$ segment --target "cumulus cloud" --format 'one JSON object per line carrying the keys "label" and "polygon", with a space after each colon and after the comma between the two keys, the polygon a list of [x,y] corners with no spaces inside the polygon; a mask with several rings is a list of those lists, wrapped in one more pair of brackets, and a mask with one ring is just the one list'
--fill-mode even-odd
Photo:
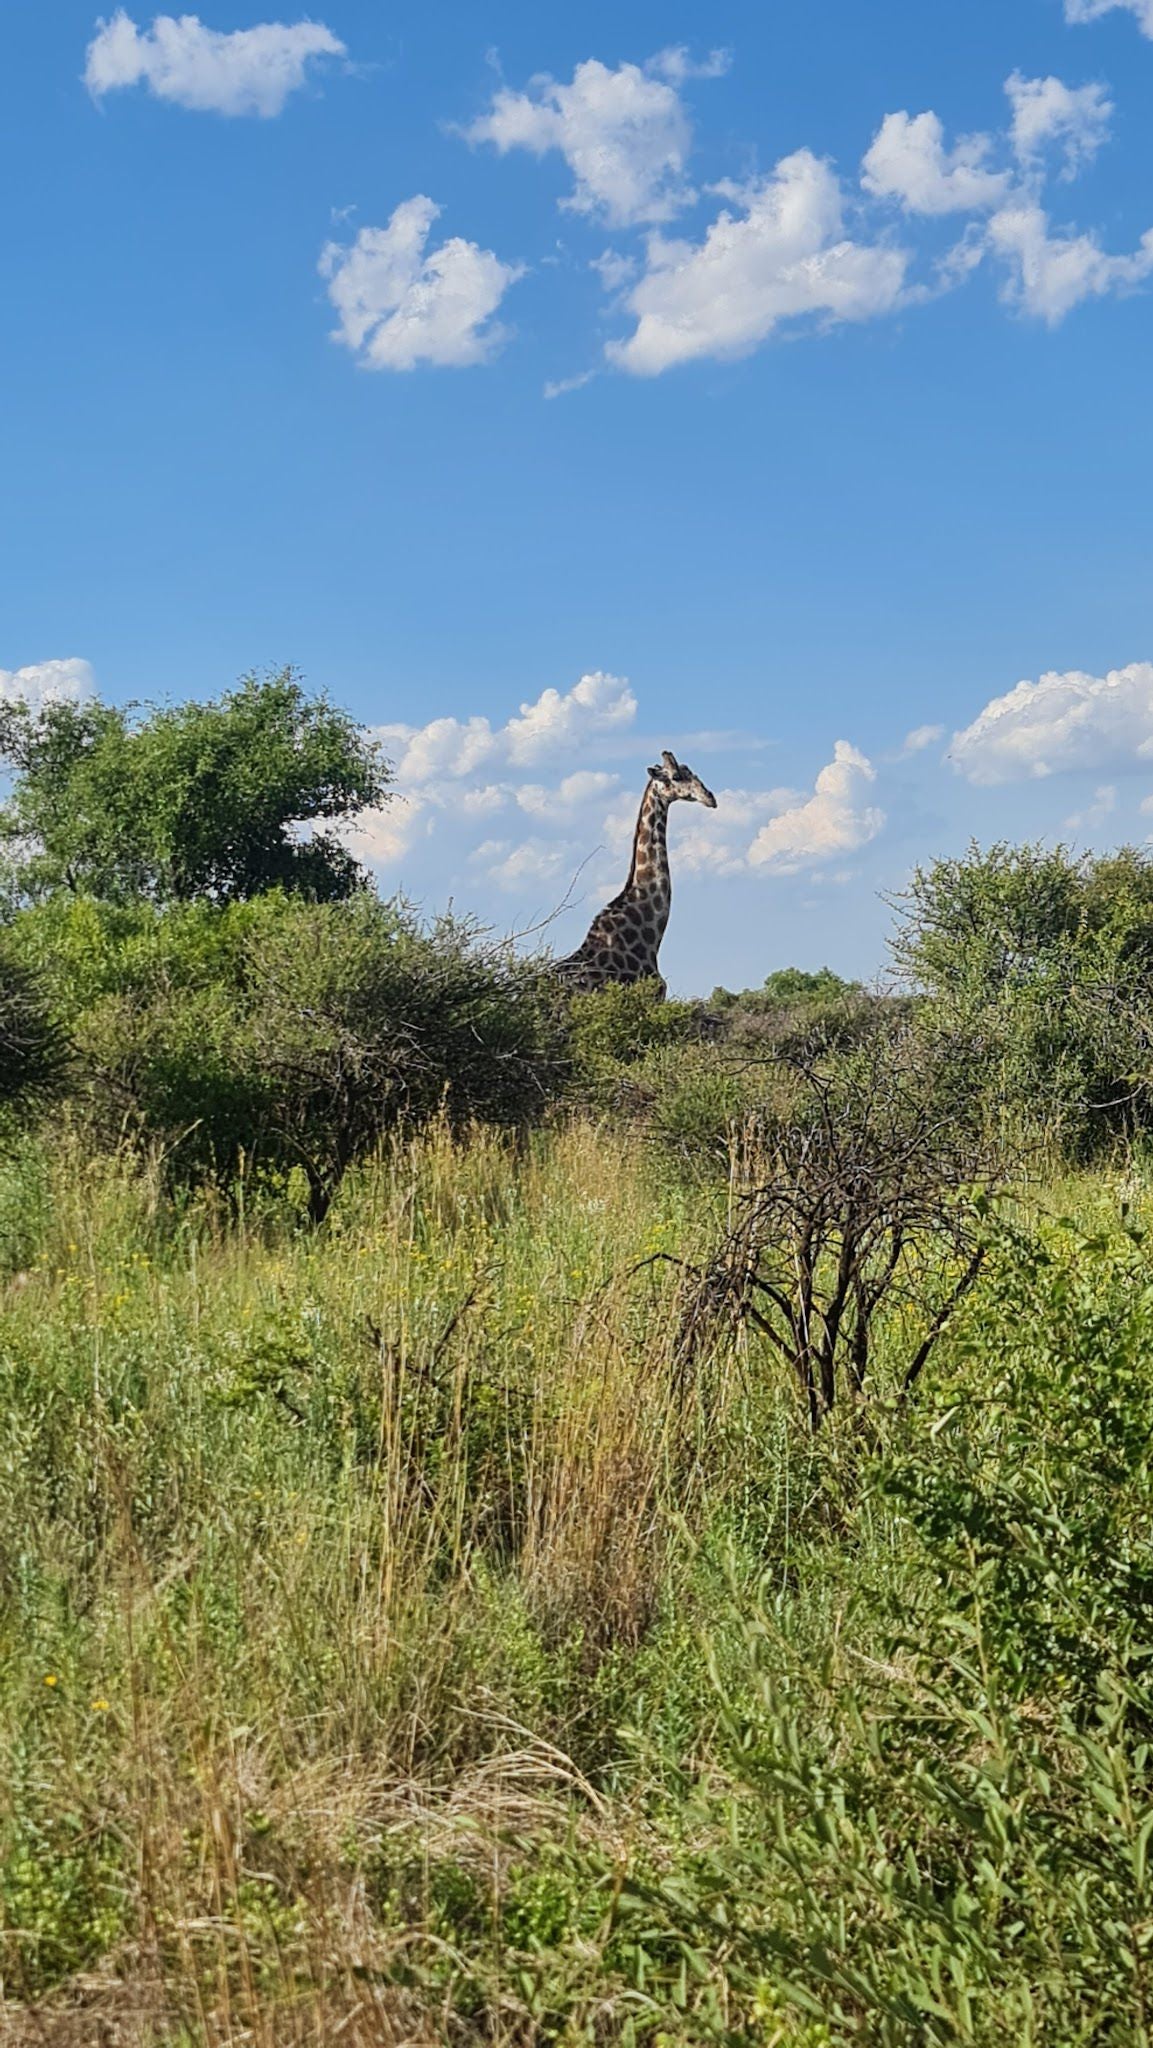
{"label": "cumulus cloud", "polygon": [[[360,819],[348,842],[360,860],[403,874],[409,887],[432,869],[450,890],[465,876],[528,902],[567,895],[574,882],[581,902],[605,901],[624,879],[647,763],[662,744],[696,760],[700,741],[713,739],[731,754],[749,756],[757,742],[742,734],[663,733],[657,740],[635,730],[637,704],[625,679],[595,671],[565,692],[547,689],[501,726],[482,716],[437,718],[424,726],[384,725],[374,730],[395,763],[397,797],[382,810]],[[870,794],[876,771],[862,752],[841,740],[811,787],[718,787],[716,811],[678,804],[670,829],[670,849],[676,873],[686,879],[771,878],[807,872],[828,878],[882,830],[887,818]]]}
{"label": "cumulus cloud", "polygon": [[534,836],[518,844],[501,841],[488,841],[476,850],[474,859],[487,878],[509,893],[519,893],[543,884],[555,883],[570,878],[579,862],[579,854],[575,847]]}
{"label": "cumulus cloud", "polygon": [[1065,17],[1068,22],[1076,24],[1093,22],[1114,11],[1123,10],[1133,14],[1144,34],[1153,39],[1153,0],[1065,0]]}
{"label": "cumulus cloud", "polygon": [[374,735],[389,752],[396,752],[397,780],[402,787],[419,786],[440,778],[457,779],[469,774],[492,756],[495,750],[495,735],[487,718],[477,716],[464,721],[448,716],[433,720],[421,728],[400,724],[385,724],[374,728]]}
{"label": "cumulus cloud", "polygon": [[877,836],[885,824],[885,811],[862,800],[876,773],[866,756],[845,740],[835,742],[833,760],[818,772],[812,796],[787,808],[761,828],[748,849],[748,862],[754,868],[770,867],[785,872],[857,851]]}
{"label": "cumulus cloud", "polygon": [[524,784],[515,790],[516,801],[523,810],[542,818],[568,816],[607,796],[618,784],[620,777],[607,771],[574,771],[551,788],[538,784]]}
{"label": "cumulus cloud", "polygon": [[626,680],[601,671],[584,675],[567,694],[548,687],[535,701],[521,705],[520,716],[509,721],[504,730],[509,759],[516,765],[529,764],[569,748],[587,733],[619,731],[630,725],[636,714],[636,700]]}
{"label": "cumulus cloud", "polygon": [[252,115],[267,118],[280,114],[290,94],[305,84],[309,66],[319,58],[344,56],[346,46],[323,24],[305,21],[294,24],[268,23],[229,33],[212,30],[193,15],[155,17],[150,29],[141,30],[122,8],[108,21],[101,20],[86,55],[85,84],[94,96],[142,84],[155,97],[198,111],[210,111],[230,116]]}
{"label": "cumulus cloud", "polygon": [[910,213],[933,216],[959,211],[982,211],[996,206],[1005,196],[1010,182],[1007,174],[988,170],[986,162],[991,148],[990,137],[979,134],[961,138],[950,152],[945,148],[943,124],[932,110],[912,116],[906,110],[888,114],[863,160],[861,185],[874,197],[892,199]]}
{"label": "cumulus cloud", "polygon": [[[743,787],[723,787],[716,789],[717,811],[705,814],[689,806],[677,821],[673,852],[677,873],[720,879],[749,873],[749,847],[762,824],[803,801],[803,794],[787,786],[754,791]],[[631,840],[633,817],[627,820],[627,840]]]}
{"label": "cumulus cloud", "polygon": [[426,254],[429,232],[441,209],[427,196],[418,195],[396,207],[386,228],[363,228],[351,246],[329,243],[323,250],[319,266],[340,323],[333,336],[353,351],[362,367],[403,372],[424,363],[448,367],[470,366],[490,360],[508,336],[505,329],[491,321],[509,287],[523,275],[523,266],[505,263],[476,244],[455,236]]}
{"label": "cumulus cloud", "polygon": [[1009,692],[990,701],[971,724],[953,737],[950,753],[956,768],[973,783],[993,785],[1074,770],[1089,772],[1139,767],[1153,762],[1153,662],[1137,662],[1099,677],[1078,671],[1045,673],[1036,681],[1022,680]]}
{"label": "cumulus cloud", "polygon": [[401,794],[390,800],[389,805],[361,812],[356,819],[342,829],[341,838],[357,860],[371,867],[390,867],[410,850],[419,833],[429,831],[432,823],[420,798]]}
{"label": "cumulus cloud", "polygon": [[1053,143],[1060,144],[1064,159],[1063,177],[1069,178],[1091,161],[1108,137],[1114,108],[1103,86],[1094,82],[1075,89],[1054,76],[1030,79],[1015,71],[1007,80],[1005,89],[1012,107],[1011,140],[1015,155],[1024,166],[1033,166]]}
{"label": "cumulus cloud", "polygon": [[742,213],[721,212],[700,244],[668,240],[658,234],[650,238],[646,270],[625,301],[638,323],[631,337],[608,345],[611,360],[634,374],[655,375],[677,363],[700,357],[736,357],[751,351],[785,321],[818,314],[832,320],[865,320],[891,311],[902,295],[907,253],[894,247],[856,243],[844,237],[842,193],[833,168],[804,149],[780,161],[770,176],[737,194]]}
{"label": "cumulus cloud", "polygon": [[25,702],[35,711],[50,702],[63,700],[84,701],[95,695],[95,680],[90,662],[80,658],[72,657],[30,665],[14,671],[0,668],[0,702]]}
{"label": "cumulus cloud", "polygon": [[1153,273],[1153,228],[1147,231],[1136,251],[1128,255],[1109,255],[1091,233],[1051,233],[1048,214],[1038,205],[1026,200],[997,212],[989,223],[989,244],[1009,270],[1003,297],[1021,310],[1055,327],[1081,301],[1134,289]]}
{"label": "cumulus cloud", "polygon": [[464,131],[471,143],[491,143],[502,155],[520,147],[539,157],[558,150],[574,176],[574,190],[562,204],[576,213],[596,215],[618,226],[668,219],[693,197],[684,176],[692,139],[689,119],[676,87],[692,73],[684,51],[668,50],[646,67],[624,62],[614,70],[594,58],[578,64],[567,84],[544,74],[532,82],[527,93],[501,87],[488,110]]}
{"label": "cumulus cloud", "polygon": [[627,680],[599,670],[582,676],[569,692],[562,693],[551,687],[520,707],[520,713],[496,729],[486,717],[438,718],[419,728],[401,724],[386,724],[375,728],[375,735],[395,760],[398,787],[419,789],[443,779],[459,781],[483,766],[526,766],[563,752],[589,736],[621,731],[633,723],[637,702]]}

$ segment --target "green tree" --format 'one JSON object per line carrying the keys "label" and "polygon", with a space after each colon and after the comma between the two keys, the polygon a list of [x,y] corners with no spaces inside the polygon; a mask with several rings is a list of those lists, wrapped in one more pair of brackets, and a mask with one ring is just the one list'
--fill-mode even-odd
{"label": "green tree", "polygon": [[735,992],[723,987],[716,988],[709,999],[710,1007],[719,1010],[729,1010],[738,1006],[750,1013],[765,1014],[788,1007],[810,1004],[816,1006],[854,997],[860,990],[860,983],[847,981],[826,966],[814,971],[788,967],[769,972],[760,988]]}
{"label": "green tree", "polygon": [[1040,1126],[1082,1156],[1118,1132],[1129,1134],[1153,1121],[1153,859],[1137,848],[1106,857],[1076,856],[1063,847],[998,845],[919,868],[897,903],[898,923],[892,947],[898,964],[919,997],[927,1029],[946,1033],[964,1060],[971,1088],[981,1093],[991,1113],[1019,1128]]}
{"label": "green tree", "polygon": [[16,774],[12,796],[0,812],[0,845],[6,860],[9,895],[17,901],[34,900],[62,888],[115,901],[242,900],[277,887],[318,900],[346,898],[364,881],[359,865],[331,829],[302,834],[301,827],[334,825],[385,799],[390,774],[378,750],[352,718],[320,696],[310,698],[292,670],[265,677],[247,676],[235,689],[210,702],[150,708],[55,702],[36,710],[21,703],[0,706],[0,759]]}

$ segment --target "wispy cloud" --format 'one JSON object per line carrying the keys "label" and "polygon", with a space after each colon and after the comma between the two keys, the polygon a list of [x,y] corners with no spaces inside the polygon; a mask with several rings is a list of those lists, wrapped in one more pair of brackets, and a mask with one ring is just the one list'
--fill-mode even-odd
{"label": "wispy cloud", "polygon": [[1133,15],[1144,34],[1153,39],[1153,0],[1065,0],[1065,17],[1068,22],[1078,24],[1094,22],[1113,12],[1126,11]]}

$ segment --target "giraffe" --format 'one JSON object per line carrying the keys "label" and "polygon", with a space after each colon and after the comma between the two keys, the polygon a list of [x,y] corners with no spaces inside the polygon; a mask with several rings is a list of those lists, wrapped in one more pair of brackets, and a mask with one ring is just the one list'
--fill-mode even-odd
{"label": "giraffe", "polygon": [[659,950],[669,918],[671,887],[666,835],[669,804],[679,800],[694,801],[715,809],[717,800],[694,773],[666,749],[661,764],[650,768],[634,835],[631,866],[624,889],[597,915],[579,949],[556,963],[556,970],[570,988],[585,992],[613,982],[630,983],[649,977],[658,980],[662,997],[668,992],[658,967]]}

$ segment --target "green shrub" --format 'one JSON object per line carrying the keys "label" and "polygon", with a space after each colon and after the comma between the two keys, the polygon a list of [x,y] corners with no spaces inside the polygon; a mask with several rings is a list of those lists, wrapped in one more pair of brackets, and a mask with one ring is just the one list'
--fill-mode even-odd
{"label": "green shrub", "polygon": [[650,979],[631,983],[609,983],[601,989],[579,993],[570,998],[568,1017],[577,1083],[594,1083],[615,1065],[631,1063],[657,1048],[684,1042],[696,1034],[697,1005],[664,999],[659,981]]}
{"label": "green shrub", "polygon": [[[1064,1223],[1039,1236],[1004,1231],[986,1281],[981,1319],[972,1318],[959,1339],[953,1381],[939,1394],[931,1420],[932,1457],[926,1455],[922,1414],[904,1456],[894,1461],[886,1482],[921,1539],[923,1565],[967,1633],[977,1624],[996,1661],[999,1689],[1018,1700],[1053,1694],[1085,1715],[1099,1702],[1101,1685],[1153,1674],[1153,1410],[1149,1397],[1149,1361],[1153,1353],[1153,1297],[1146,1235],[1136,1230],[1098,1234]],[[983,1371],[979,1405],[967,1396],[976,1371]]]}
{"label": "green shrub", "polygon": [[0,1119],[10,1119],[40,1106],[59,1089],[66,1071],[68,1055],[67,1039],[50,1007],[45,992],[31,968],[5,942],[0,944]]}
{"label": "green shrub", "polygon": [[407,907],[360,894],[345,902],[314,905],[276,893],[232,906],[109,905],[90,898],[50,900],[15,919],[11,934],[24,959],[41,967],[71,1027],[77,1047],[77,1094],[85,1115],[106,1144],[127,1136],[164,1154],[171,1176],[184,1181],[211,1176],[228,1185],[244,1170],[304,1171],[314,1221],[324,1214],[345,1169],[401,1120],[421,1120],[443,1109],[455,1124],[476,1119],[511,1125],[535,1117],[558,1090],[565,1070],[561,1027],[536,971],[481,943],[473,927],[444,917],[426,931]]}
{"label": "green shrub", "polygon": [[814,972],[789,967],[769,973],[761,987],[734,993],[722,987],[713,991],[707,1008],[721,1026],[718,1036],[745,1056],[790,1057],[818,1041],[827,1047],[856,1044],[871,1033],[879,1009],[891,1010],[892,1003],[867,994],[860,983],[845,980],[826,967]]}

